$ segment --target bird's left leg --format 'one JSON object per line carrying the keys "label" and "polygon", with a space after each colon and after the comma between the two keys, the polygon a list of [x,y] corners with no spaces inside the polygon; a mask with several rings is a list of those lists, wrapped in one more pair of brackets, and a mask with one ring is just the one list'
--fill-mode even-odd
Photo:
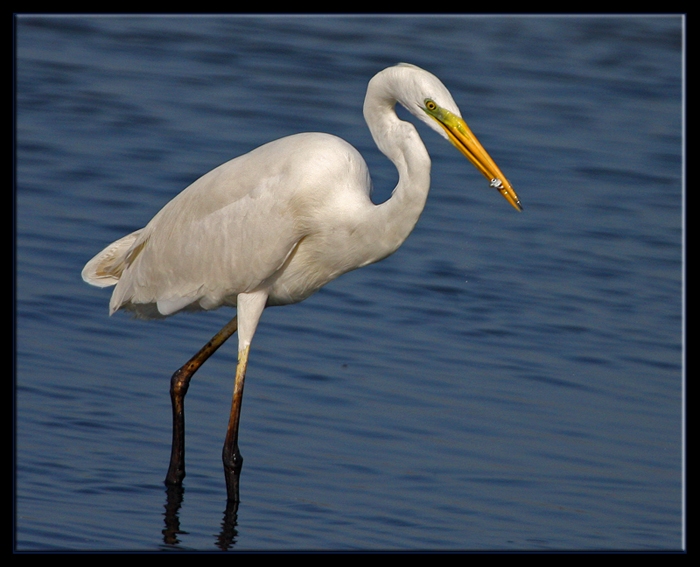
{"label": "bird's left leg", "polygon": [[228,500],[239,502],[239,479],[243,460],[238,445],[238,435],[244,384],[251,342],[261,315],[267,301],[267,292],[254,292],[253,293],[239,294],[237,298],[237,315],[239,323],[239,349],[231,411],[222,456],[224,467]]}
{"label": "bird's left leg", "polygon": [[173,417],[173,432],[170,463],[168,472],[164,483],[169,486],[180,486],[185,476],[185,450],[184,399],[188,389],[191,378],[203,363],[229,338],[237,331],[237,315],[232,320],[228,323],[196,354],[184,365],[172,375],[170,389]]}

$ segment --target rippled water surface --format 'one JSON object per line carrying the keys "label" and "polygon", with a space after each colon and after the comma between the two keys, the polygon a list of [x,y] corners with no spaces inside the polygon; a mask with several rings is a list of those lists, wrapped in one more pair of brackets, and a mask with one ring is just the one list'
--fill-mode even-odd
{"label": "rippled water surface", "polygon": [[[16,19],[16,410],[15,543],[18,550],[680,550],[683,546],[683,334],[682,19],[678,17],[318,17],[30,17]],[[170,452],[169,376],[233,315],[228,309],[143,323],[119,313],[107,318],[108,291],[85,285],[79,276],[84,263],[108,243],[144,225],[173,196],[212,167],[270,140],[301,131],[326,131],[343,137],[361,150],[372,172],[377,203],[389,197],[397,173],[372,142],[360,112],[366,86],[373,73],[399,61],[415,63],[438,75],[451,91],[469,124],[517,189],[526,210],[518,215],[453,147],[422,126],[418,126],[433,159],[431,196],[416,229],[399,251],[385,261],[345,275],[302,304],[265,311],[253,345],[242,414],[241,449],[244,456],[240,507],[226,509],[221,455],[236,362],[235,340],[221,348],[194,378],[187,399],[187,476],[181,497],[166,494],[163,482]]]}

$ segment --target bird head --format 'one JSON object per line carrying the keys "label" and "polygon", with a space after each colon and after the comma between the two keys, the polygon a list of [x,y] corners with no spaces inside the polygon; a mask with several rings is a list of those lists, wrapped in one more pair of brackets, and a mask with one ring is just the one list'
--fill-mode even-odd
{"label": "bird head", "polygon": [[491,187],[497,189],[506,200],[518,211],[522,211],[522,205],[513,187],[465,122],[451,94],[436,76],[414,65],[403,63],[386,70],[396,74],[396,100],[410,112],[443,137],[447,139],[487,178]]}

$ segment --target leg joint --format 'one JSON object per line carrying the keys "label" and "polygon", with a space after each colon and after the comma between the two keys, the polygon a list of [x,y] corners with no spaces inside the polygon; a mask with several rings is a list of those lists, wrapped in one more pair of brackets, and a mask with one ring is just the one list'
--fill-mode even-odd
{"label": "leg joint", "polygon": [[170,392],[171,395],[182,399],[188,391],[191,374],[185,371],[185,367],[184,367],[177,370],[171,377]]}

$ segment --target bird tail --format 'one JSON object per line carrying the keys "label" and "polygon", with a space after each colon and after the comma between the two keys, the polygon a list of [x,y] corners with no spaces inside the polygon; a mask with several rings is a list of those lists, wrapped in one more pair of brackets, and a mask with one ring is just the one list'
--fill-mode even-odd
{"label": "bird tail", "polygon": [[92,285],[99,287],[108,287],[117,284],[126,266],[130,250],[140,234],[142,230],[138,230],[112,243],[90,260],[85,266],[81,274],[84,281]]}

